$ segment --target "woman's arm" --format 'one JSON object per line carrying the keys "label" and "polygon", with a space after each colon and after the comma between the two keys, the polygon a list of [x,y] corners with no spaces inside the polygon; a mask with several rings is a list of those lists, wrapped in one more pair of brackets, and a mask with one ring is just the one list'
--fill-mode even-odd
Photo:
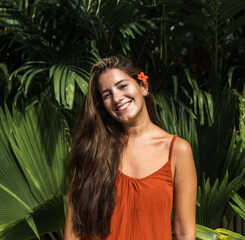
{"label": "woman's arm", "polygon": [[72,209],[70,205],[68,205],[68,209],[66,218],[65,231],[65,236],[64,240],[79,240],[79,238],[75,237],[75,236],[72,229]]}
{"label": "woman's arm", "polygon": [[173,153],[173,159],[175,168],[174,183],[174,196],[173,211],[174,231],[176,240],[196,240],[196,218],[195,218],[197,186],[197,182],[196,171],[193,157],[191,148],[189,143],[183,139],[177,138],[174,146]]}

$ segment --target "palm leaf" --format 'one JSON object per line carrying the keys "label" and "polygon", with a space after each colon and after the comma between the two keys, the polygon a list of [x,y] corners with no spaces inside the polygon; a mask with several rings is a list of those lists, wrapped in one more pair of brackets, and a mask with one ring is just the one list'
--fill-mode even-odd
{"label": "palm leaf", "polygon": [[226,173],[221,183],[219,185],[219,180],[217,179],[212,187],[211,187],[209,178],[204,182],[202,188],[199,185],[198,189],[197,200],[200,204],[197,208],[197,223],[201,224],[208,227],[215,228],[220,225],[223,217],[225,208],[232,192],[237,191],[244,185],[245,181],[244,175],[245,171],[244,169],[241,174],[230,182],[228,182],[228,173]]}
{"label": "palm leaf", "polygon": [[240,234],[236,233],[226,229],[219,228],[215,230],[217,232],[222,234],[220,238],[230,240],[245,240],[245,237]]}
{"label": "palm leaf", "polygon": [[[235,118],[236,108],[234,108],[236,101],[236,97],[227,90],[215,97],[213,105],[214,107],[214,122],[211,127],[206,125],[198,127],[199,150],[200,162],[200,168],[201,172],[206,174],[207,178],[209,175],[210,177],[217,176],[223,178],[224,174],[227,169],[234,179],[234,177],[238,176],[234,174],[236,169],[232,170],[226,167],[229,165],[224,164],[224,159],[228,157],[227,153],[229,144],[232,148],[235,147],[231,145],[231,137],[233,133],[232,128]],[[237,162],[236,164],[240,165],[239,158],[233,158],[232,161]]]}
{"label": "palm leaf", "polygon": [[[26,214],[31,212],[31,210],[37,203],[29,188],[28,184],[25,179],[18,165],[14,156],[13,156],[11,147],[9,143],[8,138],[11,133],[12,129],[12,123],[5,118],[4,114],[2,109],[0,107],[0,120],[1,118],[0,127],[0,149],[1,153],[0,158],[0,166],[1,164],[0,173],[0,224],[6,224],[24,217]],[[5,131],[2,129],[5,128]]]}
{"label": "palm leaf", "polygon": [[198,224],[196,224],[196,235],[197,239],[206,240],[219,240],[220,234],[219,234],[213,230],[211,229]]}
{"label": "palm leaf", "polygon": [[236,192],[233,192],[232,197],[231,195],[232,200],[234,200],[237,205],[236,205],[232,203],[230,203],[230,204],[235,211],[245,220],[245,200],[240,197]]}
{"label": "palm leaf", "polygon": [[[7,122],[13,123],[13,127],[9,136],[9,140],[20,165],[28,180],[33,191],[37,193],[36,197],[41,202],[49,198],[52,194],[60,192],[60,193],[64,192],[64,163],[61,162],[66,156],[65,140],[67,136],[67,126],[61,116],[55,114],[55,110],[44,101],[41,105],[33,106],[29,107],[25,114],[21,115],[18,111],[13,110],[13,120]],[[47,128],[47,126],[53,126],[45,131],[41,130]],[[9,131],[8,130],[5,124],[5,132]],[[6,118],[2,115],[1,117],[6,121]],[[41,114],[44,110],[45,115]],[[7,107],[5,112],[8,112]],[[48,187],[47,182],[50,182]],[[42,192],[43,195],[38,195]]]}
{"label": "palm leaf", "polygon": [[219,228],[215,230],[208,228],[198,224],[196,224],[196,235],[197,239],[204,240],[217,240],[221,239],[234,240],[245,240],[245,237],[244,237],[240,234],[230,231],[225,229]]}
{"label": "palm leaf", "polygon": [[[52,80],[53,77],[54,91],[56,100],[63,105],[69,109],[72,109],[75,92],[75,82],[77,83],[80,89],[83,93],[84,94],[86,94],[88,83],[87,83],[89,75],[85,70],[74,67],[54,65],[50,69],[49,75]],[[78,72],[82,75],[80,75],[75,72]]]}
{"label": "palm leaf", "polygon": [[[14,71],[10,76],[9,81],[13,81],[13,77],[20,76],[20,80],[19,95],[24,91],[26,97],[30,87],[30,85],[34,85],[33,81],[39,81],[40,76],[36,76],[42,74],[40,79],[47,80],[53,80],[53,86],[55,99],[56,99],[58,103],[69,109],[72,109],[75,93],[75,81],[83,94],[86,94],[88,83],[89,75],[87,71],[81,68],[74,66],[65,66],[56,64],[52,65],[49,69],[49,63],[42,61],[31,61],[33,62],[28,62],[21,67]],[[45,75],[49,72],[49,77]]]}
{"label": "palm leaf", "polygon": [[0,117],[1,121],[0,128],[0,149],[2,153],[0,157],[1,166],[0,173],[0,224],[1,226],[0,239],[26,239],[63,228],[64,224],[65,205],[62,194],[65,194],[65,180],[64,171],[65,163],[64,161],[68,150],[67,146],[68,128],[66,122],[53,106],[49,104],[45,98],[39,103],[30,105],[26,111],[22,114],[13,107],[13,117],[5,106],[5,114],[0,108]]}
{"label": "palm leaf", "polygon": [[50,232],[54,232],[64,228],[65,220],[65,213],[64,209],[66,208],[65,201],[64,202],[65,197],[60,196],[58,197],[53,197],[49,199],[43,203],[32,209],[32,213],[28,214],[26,217],[8,225],[0,231],[0,236],[1,240],[8,240],[12,239],[25,240],[33,238],[36,236],[38,237],[45,234]]}
{"label": "palm leaf", "polygon": [[236,131],[234,129],[230,144],[229,145],[228,150],[223,163],[222,173],[225,174],[223,173],[227,170],[229,171],[232,178],[239,175],[239,173],[243,170],[241,169],[245,169],[245,143],[243,139],[241,138],[240,137]]}

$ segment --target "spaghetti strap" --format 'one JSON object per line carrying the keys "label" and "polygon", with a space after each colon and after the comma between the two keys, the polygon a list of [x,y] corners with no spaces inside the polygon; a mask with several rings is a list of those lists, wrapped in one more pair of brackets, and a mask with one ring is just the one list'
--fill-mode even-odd
{"label": "spaghetti strap", "polygon": [[171,161],[172,159],[173,146],[175,141],[178,136],[179,135],[175,134],[172,139],[171,141],[169,153],[169,160],[167,161]]}

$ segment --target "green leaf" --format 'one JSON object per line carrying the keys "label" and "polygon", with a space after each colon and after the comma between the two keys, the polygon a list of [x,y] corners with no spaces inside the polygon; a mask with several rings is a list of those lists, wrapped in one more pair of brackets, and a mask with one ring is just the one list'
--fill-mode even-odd
{"label": "green leaf", "polygon": [[[18,125],[14,125],[14,139],[9,139],[14,152],[35,196],[38,201],[42,202],[53,194],[59,192],[63,192],[64,183],[65,179],[64,174],[64,161],[66,154],[66,124],[63,119],[51,105],[44,101],[40,102],[42,103],[29,107],[25,114],[26,115],[21,115],[14,109],[14,116],[19,118],[18,121]],[[41,114],[43,110],[46,114]]]}
{"label": "green leaf", "polygon": [[174,86],[174,99],[177,100],[178,86],[178,82],[177,77],[173,75],[172,77]]}
{"label": "green leaf", "polygon": [[61,85],[60,89],[61,97],[61,103],[66,106],[65,94],[66,92],[65,93],[66,87],[67,75],[68,71],[64,66],[63,69],[61,79]]}
{"label": "green leaf", "polygon": [[[0,153],[1,151],[0,160],[0,218],[0,224],[6,224],[24,217],[26,213],[30,213],[32,207],[36,206],[36,201],[31,192],[25,178],[17,165],[10,146],[9,138],[12,138],[12,130],[13,122],[11,116],[9,116],[9,112],[6,113],[7,117],[5,115],[2,109],[0,107]],[[16,206],[14,207],[8,207],[10,206]]]}
{"label": "green leaf", "polygon": [[[58,196],[51,198],[34,208],[32,213],[31,213],[29,218],[33,220],[32,223],[34,227],[40,236],[49,232],[57,231],[63,229],[65,224],[64,205],[65,207],[63,200],[65,196]],[[27,223],[25,217],[4,227],[2,231],[0,231],[0,239],[3,240],[17,239],[20,240],[32,239],[36,237],[36,235]]]}
{"label": "green leaf", "polygon": [[86,94],[88,86],[88,84],[85,79],[80,76],[74,72],[72,72],[71,75],[71,77],[75,80],[79,87],[81,91],[85,94]]}
{"label": "green leaf", "polygon": [[27,215],[26,219],[25,217],[27,223],[32,230],[38,238],[39,240],[40,238],[38,231],[38,230],[32,216],[31,215]]}
{"label": "green leaf", "polygon": [[235,205],[231,203],[230,204],[235,211],[245,220],[245,200],[240,197],[236,192],[233,192],[233,195],[231,197],[235,202],[238,205]]}
{"label": "green leaf", "polygon": [[199,186],[198,190],[197,199],[201,206],[197,208],[197,223],[213,228],[215,228],[220,225],[224,214],[225,208],[232,192],[237,191],[245,184],[244,174],[245,170],[243,170],[238,177],[237,177],[228,183],[228,171],[225,175],[219,186],[218,185],[218,181],[217,179],[213,187],[211,187],[211,195],[210,192],[210,182],[209,178],[204,182],[203,191]]}
{"label": "green leaf", "polygon": [[26,82],[27,75],[28,75],[33,72],[33,68],[31,68],[26,71],[25,72],[22,76],[20,80],[21,85],[24,84],[25,80]]}
{"label": "green leaf", "polygon": [[222,234],[224,236],[223,239],[239,240],[245,240],[245,236],[244,238],[241,234],[236,233],[226,229],[220,228],[216,229],[217,232]]}
{"label": "green leaf", "polygon": [[31,82],[35,75],[36,75],[41,72],[45,71],[47,69],[40,68],[42,69],[37,69],[35,70],[31,73],[26,81],[25,87],[25,91],[24,94],[26,95],[28,91],[29,86]]}
{"label": "green leaf", "polygon": [[17,74],[22,71],[26,71],[28,69],[32,67],[28,65],[24,65],[24,66],[19,68],[10,75],[9,80],[12,80],[13,77],[16,77]]}
{"label": "green leaf", "polygon": [[60,84],[61,80],[61,77],[63,72],[63,68],[59,66],[55,69],[53,78],[54,84],[54,89],[55,97],[59,104],[61,103],[60,100],[60,96],[61,86],[60,88],[61,82]]}
{"label": "green leaf", "polygon": [[196,235],[197,239],[206,240],[217,240],[221,239],[219,238],[220,234],[219,234],[213,230],[204,226],[197,224],[196,225]]}
{"label": "green leaf", "polygon": [[229,68],[228,73],[228,80],[229,88],[231,88],[232,79],[234,70],[239,66],[233,66]]}
{"label": "green leaf", "polygon": [[6,77],[8,74],[8,72],[7,65],[3,63],[0,63],[0,68],[3,72]]}
{"label": "green leaf", "polygon": [[204,98],[203,93],[199,91],[198,94],[198,104],[199,108],[200,120],[200,124],[203,125],[204,123],[204,110],[203,112],[204,105]]}
{"label": "green leaf", "polygon": [[73,77],[72,77],[70,72],[68,72],[66,84],[66,90],[65,88],[66,98],[66,102],[68,106],[68,109],[72,109],[74,99],[75,91],[75,82]]}
{"label": "green leaf", "polygon": [[58,65],[52,65],[49,70],[49,78],[50,80],[53,76],[55,70],[57,66]]}

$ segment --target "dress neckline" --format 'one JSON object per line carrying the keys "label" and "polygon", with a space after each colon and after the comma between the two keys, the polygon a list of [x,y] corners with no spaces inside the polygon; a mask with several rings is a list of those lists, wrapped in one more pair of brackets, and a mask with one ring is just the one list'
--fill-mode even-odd
{"label": "dress neckline", "polygon": [[118,170],[118,177],[120,176],[130,180],[139,181],[141,181],[149,178],[160,172],[162,170],[167,166],[170,164],[170,166],[171,178],[172,178],[171,161],[172,160],[173,146],[175,141],[178,136],[179,135],[175,134],[172,139],[170,145],[168,161],[161,167],[157,170],[150,174],[144,177],[140,178],[132,177],[128,175],[123,173],[122,171]]}
{"label": "dress neckline", "polygon": [[[118,170],[118,174],[119,173],[118,177],[120,176],[130,180],[139,181],[141,181],[149,178],[152,177],[158,173],[170,164],[170,169],[171,167],[171,162],[169,159],[164,165],[157,170],[144,177],[140,178],[132,177]],[[172,176],[172,171],[170,171],[171,173]]]}

